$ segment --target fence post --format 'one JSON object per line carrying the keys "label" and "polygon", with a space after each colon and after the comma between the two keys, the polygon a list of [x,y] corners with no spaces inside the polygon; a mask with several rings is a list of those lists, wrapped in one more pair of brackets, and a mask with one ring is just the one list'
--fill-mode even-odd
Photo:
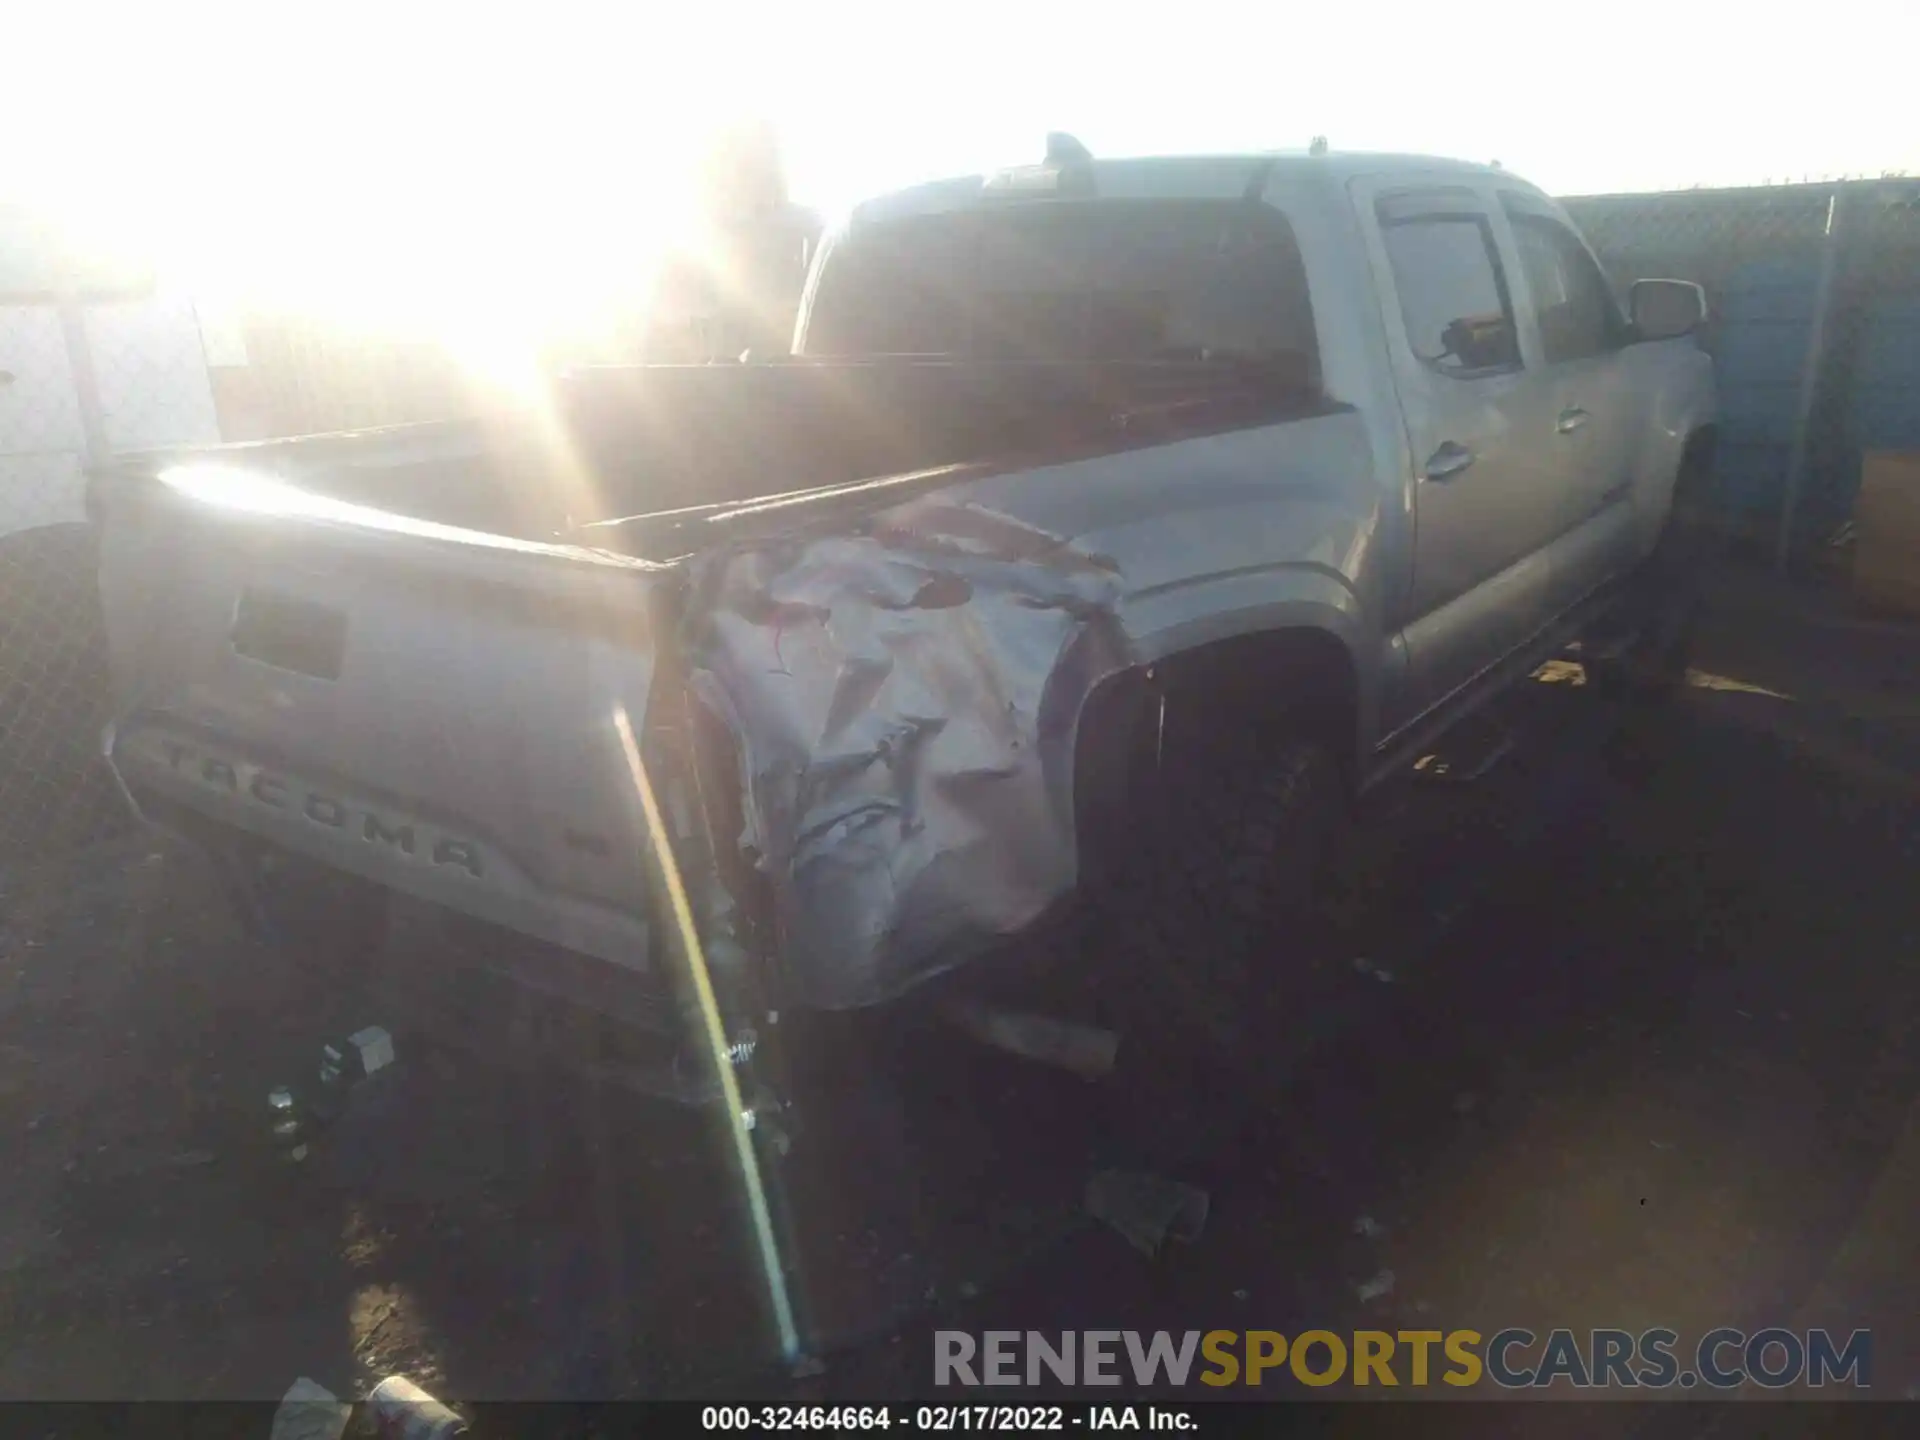
{"label": "fence post", "polygon": [[93,356],[87,335],[83,302],[75,291],[63,290],[57,298],[57,308],[89,464],[95,466],[105,463],[111,454]]}
{"label": "fence post", "polygon": [[1825,353],[1825,338],[1841,241],[1844,187],[1836,186],[1829,199],[1806,348],[1801,372],[1789,461],[1776,538],[1775,569],[1783,574],[1788,567],[1796,515],[1805,480],[1809,435]]}

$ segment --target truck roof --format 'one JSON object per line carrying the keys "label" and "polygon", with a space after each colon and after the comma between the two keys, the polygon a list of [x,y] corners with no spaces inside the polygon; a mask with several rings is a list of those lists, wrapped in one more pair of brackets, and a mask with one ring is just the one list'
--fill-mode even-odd
{"label": "truck roof", "polygon": [[[1091,178],[1091,193],[1103,198],[1172,199],[1239,198],[1267,178],[1290,174],[1339,187],[1352,178],[1387,173],[1454,183],[1496,176],[1506,183],[1530,190],[1536,188],[1496,165],[1411,154],[1284,150],[1226,155],[1200,155],[1099,159],[1074,163],[1077,171]],[[996,171],[938,179],[875,196],[857,205],[849,219],[854,225],[885,218],[956,211],[991,202],[1005,194],[987,186],[991,178],[1027,173],[1039,175],[1048,167],[1038,163],[1012,166]],[[1027,192],[1040,199],[1045,191]]]}

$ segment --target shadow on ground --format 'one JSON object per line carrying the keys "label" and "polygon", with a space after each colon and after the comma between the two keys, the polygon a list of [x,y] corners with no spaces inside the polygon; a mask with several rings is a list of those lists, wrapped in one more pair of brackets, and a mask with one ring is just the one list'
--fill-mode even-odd
{"label": "shadow on ground", "polygon": [[[766,1310],[735,1180],[710,1121],[577,1084],[416,1046],[313,1166],[278,1167],[259,1144],[262,1097],[329,1034],[371,1020],[408,1027],[241,937],[192,854],[138,840],[6,882],[0,949],[0,1127],[17,1138],[0,1221],[0,1395],[274,1397],[300,1372],[345,1391],[396,1369],[460,1397],[784,1394],[875,1397],[925,1393],[935,1329],[1407,1329],[1873,1326],[1878,1394],[1914,1385],[1915,1136],[1920,720],[1920,641],[1910,629],[1860,625],[1824,599],[1736,578],[1720,590],[1688,695],[1667,711],[1619,709],[1583,689],[1577,667],[1553,667],[1504,713],[1521,743],[1483,782],[1410,786],[1380,802],[1367,830],[1368,903],[1337,947],[1306,955],[1277,939],[1273,963],[1304,972],[1299,1007],[1254,1075],[1214,1054],[1129,1036],[1118,1076],[1097,1086],[990,1054],[930,1029],[868,1039],[835,1108],[808,1120],[778,1198],[798,1240],[801,1313],[832,1338],[825,1375],[793,1385],[771,1361]],[[1214,1208],[1201,1240],[1147,1261],[1079,1210],[1086,1175],[1113,1163],[1149,1166],[1209,1190]]]}

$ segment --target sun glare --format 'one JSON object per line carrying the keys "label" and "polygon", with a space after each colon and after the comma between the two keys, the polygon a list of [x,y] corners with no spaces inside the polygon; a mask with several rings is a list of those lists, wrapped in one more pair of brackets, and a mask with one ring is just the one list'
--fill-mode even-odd
{"label": "sun glare", "polygon": [[[1856,172],[1920,166],[1904,113],[1897,25],[1859,0],[1833,0],[1825,29],[1832,34],[1885,30],[1886,45],[1849,48],[1845,63],[1805,63],[1791,29],[1727,31],[1713,6],[1683,13],[1657,0],[1629,0],[1611,32],[1639,36],[1611,60],[1681,84],[1713,126],[1675,126],[1670,106],[1566,104],[1560,67],[1538,64],[1539,18],[1517,0],[1498,0],[1472,18],[1399,0],[1362,23],[1336,11],[1280,15],[1251,25],[1238,10],[1188,6],[1174,35],[1113,25],[1084,2],[1048,9],[987,0],[962,23],[871,0],[632,7],[549,0],[537,7],[457,7],[444,0],[339,0],[319,10],[195,0],[142,8],[119,0],[70,0],[9,16],[10,52],[22,57],[0,89],[0,200],[24,196],[85,217],[197,295],[318,314],[331,324],[440,341],[492,378],[511,378],[557,344],[582,343],[644,307],[661,260],[690,234],[699,156],[717,127],[752,113],[775,118],[796,201],[832,212],[879,188],[1033,157],[1046,129],[1069,127],[1099,154],[1288,147],[1325,132],[1337,147],[1411,149],[1493,158],[1559,193],[1796,178],[1813,165]],[[1453,103],[1461,75],[1500,74],[1501,103]],[[1776,105],[1766,76],[1792,70],[1796,105]]]}
{"label": "sun glare", "polygon": [[356,16],[350,3],[315,18],[188,3],[161,22],[125,6],[91,18],[114,27],[114,47],[84,44],[87,7],[26,17],[28,53],[87,55],[86,103],[76,106],[58,76],[28,77],[0,97],[0,121],[35,144],[11,149],[0,175],[0,200],[22,200],[73,230],[111,238],[115,250],[149,257],[164,283],[220,304],[311,317],[343,332],[439,343],[491,381],[522,379],[557,348],[589,345],[617,319],[641,315],[664,255],[693,243],[697,165],[714,128],[698,68],[663,62],[662,53],[712,45],[651,20],[585,23],[561,12],[507,24],[404,5]]}
{"label": "sun glare", "polygon": [[162,266],[192,293],[229,295],[235,302],[311,318],[345,333],[439,344],[489,382],[515,383],[534,377],[544,355],[594,346],[612,322],[642,315],[664,254],[694,241],[684,197],[668,186],[638,187],[615,194],[583,187],[569,193],[507,173],[456,186],[435,185],[428,194],[369,180],[328,203],[273,193],[228,198],[190,211],[173,207],[153,216],[153,244]]}

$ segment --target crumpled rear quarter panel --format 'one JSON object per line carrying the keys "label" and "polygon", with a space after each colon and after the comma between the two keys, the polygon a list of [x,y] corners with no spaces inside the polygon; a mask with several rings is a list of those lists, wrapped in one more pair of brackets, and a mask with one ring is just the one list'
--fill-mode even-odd
{"label": "crumpled rear quarter panel", "polygon": [[1016,519],[944,493],[925,496],[889,510],[853,534],[797,534],[696,559],[687,652],[698,691],[725,715],[741,745],[748,846],[770,880],[785,975],[799,1003],[837,1009],[876,1003],[966,959],[990,940],[1028,925],[1075,881],[1071,733],[1087,692],[1126,660],[1115,617],[1121,578],[1112,562]]}

